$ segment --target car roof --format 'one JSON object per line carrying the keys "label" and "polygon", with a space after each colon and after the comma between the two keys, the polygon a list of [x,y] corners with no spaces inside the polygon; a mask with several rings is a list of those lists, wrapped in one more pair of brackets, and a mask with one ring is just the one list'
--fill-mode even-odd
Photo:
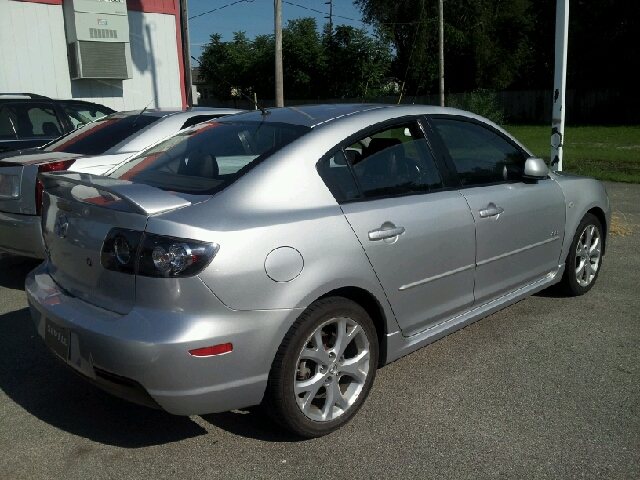
{"label": "car roof", "polygon": [[393,108],[395,118],[405,115],[450,114],[474,115],[460,110],[436,106],[422,105],[369,104],[328,104],[324,105],[305,105],[266,109],[269,115],[265,116],[258,110],[234,115],[234,117],[218,121],[264,121],[268,123],[284,123],[305,126],[312,128],[351,116],[376,111],[388,111]]}
{"label": "car roof", "polygon": [[146,116],[164,117],[172,115],[183,114],[187,116],[213,114],[226,114],[224,113],[232,114],[238,112],[243,112],[243,110],[227,108],[199,107],[197,108],[187,108],[183,109],[179,108],[155,109],[143,109],[137,110],[121,111],[111,115],[111,118],[123,118],[142,114]]}

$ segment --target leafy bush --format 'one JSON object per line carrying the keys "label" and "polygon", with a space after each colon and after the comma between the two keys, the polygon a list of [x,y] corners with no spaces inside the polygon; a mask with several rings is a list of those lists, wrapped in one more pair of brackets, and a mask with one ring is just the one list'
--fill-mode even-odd
{"label": "leafy bush", "polygon": [[469,111],[489,119],[499,125],[504,125],[506,121],[504,111],[499,107],[496,93],[488,90],[476,90],[476,91],[459,94],[448,95],[446,105],[451,107]]}

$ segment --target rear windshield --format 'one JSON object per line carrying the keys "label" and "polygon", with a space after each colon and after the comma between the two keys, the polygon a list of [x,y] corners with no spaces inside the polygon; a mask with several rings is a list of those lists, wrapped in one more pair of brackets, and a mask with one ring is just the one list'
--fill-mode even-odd
{"label": "rear windshield", "polygon": [[140,115],[128,115],[123,117],[119,114],[113,114],[99,119],[91,123],[82,126],[70,133],[42,147],[43,151],[51,152],[52,151],[78,154],[83,155],[101,155],[144,128],[159,120],[160,116]]}
{"label": "rear windshield", "polygon": [[221,190],[234,181],[262,160],[309,131],[309,127],[277,123],[251,122],[208,122],[180,132],[143,152],[110,174],[110,176],[180,193],[195,194],[211,194]]}

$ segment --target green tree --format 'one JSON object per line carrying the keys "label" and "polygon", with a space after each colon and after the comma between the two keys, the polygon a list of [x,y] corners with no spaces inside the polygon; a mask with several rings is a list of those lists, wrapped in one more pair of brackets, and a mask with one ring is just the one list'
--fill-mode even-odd
{"label": "green tree", "polygon": [[[369,98],[379,93],[380,80],[388,73],[392,58],[391,42],[387,39],[371,38],[364,30],[346,26],[337,26],[333,34],[325,27],[321,36],[314,18],[303,18],[288,22],[283,31],[283,61],[285,96],[289,99],[319,99],[352,97]],[[221,99],[227,99],[239,90],[249,95],[256,93],[261,99],[274,97],[274,35],[261,35],[250,41],[243,32],[236,32],[232,41],[222,43],[220,34],[213,34],[201,57],[202,74],[206,82],[212,86],[215,95]]]}
{"label": "green tree", "polygon": [[[449,91],[466,91],[478,89],[503,89],[518,78],[529,59],[530,47],[528,36],[533,24],[533,17],[530,0],[444,0],[445,64],[445,85]],[[363,13],[365,20],[387,33],[393,40],[397,53],[394,69],[395,75],[402,80],[406,80],[408,91],[437,91],[438,65],[437,43],[438,25],[437,0],[354,0]]]}
{"label": "green tree", "polygon": [[327,58],[325,74],[325,95],[329,98],[361,98],[365,101],[381,94],[381,81],[389,72],[392,60],[392,51],[390,42],[383,39],[370,37],[364,30],[345,25],[337,26],[332,34],[329,30],[329,25],[326,23],[323,34],[323,43]]}

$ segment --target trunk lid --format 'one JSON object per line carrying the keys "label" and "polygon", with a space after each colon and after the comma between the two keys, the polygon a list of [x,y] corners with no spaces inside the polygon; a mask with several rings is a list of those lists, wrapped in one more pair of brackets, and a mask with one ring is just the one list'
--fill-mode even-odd
{"label": "trunk lid", "polygon": [[[77,159],[81,155],[56,152],[43,153],[39,150],[31,150],[17,155],[9,156],[1,156],[0,161],[0,211],[10,213],[36,215],[36,179],[40,165],[57,162],[65,162]],[[12,182],[19,182],[14,195],[7,195],[7,190]]]}
{"label": "trunk lid", "polygon": [[101,263],[101,254],[104,241],[112,227],[135,231],[141,237],[150,215],[191,205],[189,200],[153,187],[116,179],[85,174],[65,173],[46,173],[39,176],[45,187],[43,198],[42,225],[44,241],[49,263],[49,273],[58,284],[72,295],[102,308],[124,314],[132,310],[135,300],[135,274],[106,269]]}

